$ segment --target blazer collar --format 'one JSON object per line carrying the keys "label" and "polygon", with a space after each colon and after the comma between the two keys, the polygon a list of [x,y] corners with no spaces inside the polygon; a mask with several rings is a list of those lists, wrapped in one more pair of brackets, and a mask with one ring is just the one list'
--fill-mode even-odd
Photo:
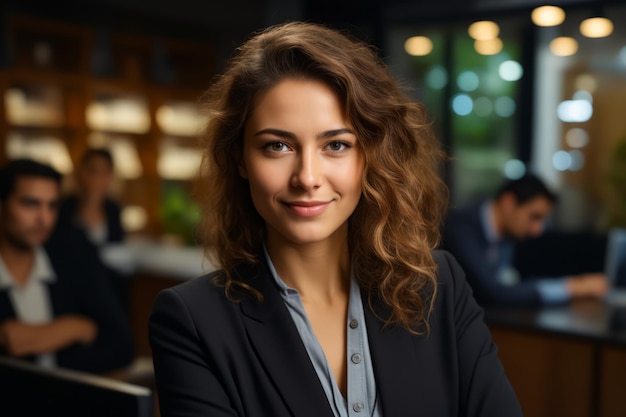
{"label": "blazer collar", "polygon": [[[265,262],[261,262],[254,270],[247,270],[244,275],[248,277],[255,276],[248,283],[263,294],[264,299],[261,303],[247,297],[241,304],[245,325],[251,340],[263,362],[294,416],[301,417],[333,417],[333,413],[302,341]],[[407,410],[416,409],[416,393],[429,392],[428,378],[415,378],[422,370],[418,359],[425,348],[422,337],[415,337],[399,326],[385,326],[381,318],[389,317],[390,311],[378,297],[373,297],[370,308],[367,294],[363,291],[362,298],[378,396],[382,404],[383,415],[390,416],[406,415]],[[429,398],[423,398],[418,403],[430,402]]]}
{"label": "blazer collar", "polygon": [[368,295],[363,293],[364,311],[377,389],[384,416],[397,416],[406,415],[407,410],[415,409],[415,396],[419,389],[415,386],[416,374],[419,370],[415,360],[412,337],[406,330],[397,326],[384,326],[383,319],[390,317],[390,311],[378,297],[372,297],[371,306],[369,306]]}
{"label": "blazer collar", "polygon": [[[421,410],[439,410],[452,404],[441,404],[442,393],[440,391],[441,385],[434,383],[441,371],[435,358],[441,357],[440,345],[428,341],[429,336],[415,336],[399,325],[384,326],[384,319],[390,317],[391,309],[376,296],[372,296],[372,308],[368,307],[367,295],[363,294],[365,317],[377,389],[384,416],[400,416],[407,415],[412,410],[417,413]],[[450,415],[457,414],[451,411]]]}
{"label": "blazer collar", "polygon": [[247,296],[241,303],[245,326],[251,341],[267,371],[277,387],[294,417],[333,417],[333,413],[301,338],[271,276],[268,268],[264,261],[252,270],[242,271],[242,275],[255,278],[246,281],[263,295],[263,301],[259,302]]}

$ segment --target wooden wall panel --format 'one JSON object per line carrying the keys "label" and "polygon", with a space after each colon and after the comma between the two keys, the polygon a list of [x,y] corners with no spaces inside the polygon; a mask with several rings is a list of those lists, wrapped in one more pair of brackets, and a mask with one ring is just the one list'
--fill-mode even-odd
{"label": "wooden wall panel", "polygon": [[491,327],[492,336],[499,349],[500,358],[522,406],[525,417],[555,417],[559,416],[576,417],[589,417],[593,408],[594,348],[591,343],[555,336],[506,329],[498,327]]}

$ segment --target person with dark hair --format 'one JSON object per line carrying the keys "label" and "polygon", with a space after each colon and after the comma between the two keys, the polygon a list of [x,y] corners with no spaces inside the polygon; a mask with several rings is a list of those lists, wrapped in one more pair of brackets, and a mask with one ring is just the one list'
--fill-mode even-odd
{"label": "person with dark hair", "polygon": [[61,204],[56,234],[61,233],[70,228],[75,228],[84,233],[86,238],[96,246],[101,246],[110,243],[119,243],[124,240],[125,234],[121,221],[121,212],[120,205],[109,197],[114,168],[112,155],[108,150],[100,148],[91,148],[84,153],[77,170],[77,193],[64,199]]}
{"label": "person with dark hair", "polygon": [[67,238],[64,245],[43,247],[56,222],[59,199],[61,175],[52,168],[31,160],[15,160],[0,169],[0,354],[26,359],[48,367],[63,367],[98,373],[119,369],[129,364],[133,356],[132,338],[122,309],[108,284],[97,267],[99,257],[89,247]]}
{"label": "person with dark hair", "polygon": [[85,244],[95,246],[101,261],[100,264],[126,311],[130,310],[130,281],[128,276],[129,266],[132,271],[132,264],[129,248],[124,245],[125,233],[121,220],[121,206],[109,196],[114,170],[113,158],[109,150],[102,148],[88,148],[82,157],[76,171],[76,181],[77,189],[75,193],[64,198],[60,203],[58,221],[50,242],[55,245],[63,245],[67,235],[83,239]]}
{"label": "person with dark hair", "polygon": [[530,238],[537,237],[542,234],[546,220],[550,213],[557,197],[539,178],[531,174],[527,174],[520,179],[505,181],[491,200],[451,210],[445,222],[443,237],[443,247],[451,252],[457,259],[464,270],[478,302],[484,306],[502,305],[506,306],[519,305],[532,305],[562,303],[573,298],[588,297],[603,297],[609,289],[605,275],[595,273],[559,278],[549,278],[520,280],[519,274],[513,267],[514,251],[515,243]]}
{"label": "person with dark hair", "polygon": [[209,120],[204,134],[205,160],[201,238],[218,271],[161,292],[155,302],[150,320],[150,337],[162,416],[332,417],[345,416],[521,416],[521,409],[502,367],[481,312],[458,265],[449,254],[434,250],[439,240],[439,224],[447,193],[437,171],[443,156],[422,105],[412,102],[400,88],[373,49],[336,31],[318,25],[296,22],[275,26],[257,34],[237,50],[226,71],[204,97]]}

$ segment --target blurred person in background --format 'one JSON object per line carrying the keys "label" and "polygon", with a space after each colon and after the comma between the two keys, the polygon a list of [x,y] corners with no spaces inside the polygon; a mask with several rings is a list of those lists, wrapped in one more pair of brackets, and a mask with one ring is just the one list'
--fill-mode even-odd
{"label": "blurred person in background", "polygon": [[97,373],[101,373],[119,369],[128,365],[133,358],[133,349],[129,327],[120,304],[103,274],[96,251],[82,240],[73,238],[70,233],[65,236],[63,244],[44,246],[56,222],[60,193],[61,175],[51,167],[29,160],[14,160],[0,170],[0,352],[5,355],[26,359],[47,367],[62,367]]}
{"label": "blurred person in background", "polygon": [[551,304],[565,302],[574,298],[601,298],[608,292],[607,278],[602,274],[594,273],[554,278],[540,278],[520,280],[519,274],[513,267],[515,243],[530,238],[537,237],[543,233],[545,223],[557,198],[539,178],[530,173],[519,179],[505,182],[492,199],[451,210],[445,222],[443,237],[443,248],[451,252],[457,259],[463,268],[477,300],[483,306],[504,305],[502,306]]}
{"label": "blurred person in background", "polygon": [[96,247],[102,264],[110,281],[124,308],[128,311],[130,307],[130,284],[128,276],[133,267],[130,250],[124,245],[125,233],[121,221],[121,206],[109,196],[114,173],[114,163],[112,155],[106,148],[91,148],[84,153],[76,170],[76,192],[61,201],[57,225],[51,240],[62,245],[67,236],[81,238],[87,243]]}
{"label": "blurred person in background", "polygon": [[76,227],[84,233],[86,238],[95,245],[99,246],[111,243],[118,243],[124,240],[125,234],[121,222],[121,209],[119,204],[109,197],[111,185],[113,179],[114,165],[112,155],[108,150],[92,148],[86,151],[82,157],[76,173],[77,177],[77,192],[63,200],[60,207],[58,226],[60,230],[69,227]]}

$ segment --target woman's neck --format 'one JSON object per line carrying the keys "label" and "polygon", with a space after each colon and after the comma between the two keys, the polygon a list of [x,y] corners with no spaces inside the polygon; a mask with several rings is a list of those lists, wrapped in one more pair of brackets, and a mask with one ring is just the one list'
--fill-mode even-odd
{"label": "woman's neck", "polygon": [[288,286],[297,290],[304,301],[331,303],[338,297],[344,298],[349,291],[350,279],[350,258],[347,237],[347,233],[338,233],[321,242],[300,245],[296,245],[287,241],[276,233],[268,233],[267,246],[268,252],[278,274]]}

